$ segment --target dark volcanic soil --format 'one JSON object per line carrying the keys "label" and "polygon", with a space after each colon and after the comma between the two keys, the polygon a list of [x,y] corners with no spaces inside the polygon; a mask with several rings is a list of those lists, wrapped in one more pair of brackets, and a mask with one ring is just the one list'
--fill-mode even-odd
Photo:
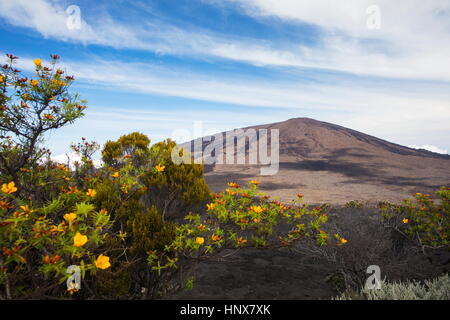
{"label": "dark volcanic soil", "polygon": [[209,299],[226,300],[237,299],[242,300],[249,299],[289,300],[328,299],[336,295],[336,291],[326,283],[326,276],[334,271],[334,266],[327,261],[292,252],[288,250],[277,250],[246,248],[225,259],[214,259],[199,263],[194,273],[196,277],[193,290],[181,292],[171,297],[171,299]]}
{"label": "dark volcanic soil", "polygon": [[[324,258],[324,256],[312,254],[308,249],[316,249],[302,246],[297,246],[292,249],[243,248],[238,250],[225,250],[207,260],[200,262],[188,272],[184,271],[184,277],[195,277],[193,290],[185,290],[167,297],[167,299],[222,300],[324,300],[340,295],[336,286],[343,286],[342,281],[335,277],[330,281],[333,275],[336,275],[340,267]],[[420,280],[433,278],[440,274],[450,272],[450,251],[444,249],[430,252],[426,256],[403,237],[400,237],[401,245],[397,237],[380,223],[378,210],[374,208],[331,208],[330,213],[330,223],[338,228],[348,241],[347,245],[337,250],[346,250],[347,254],[338,253],[339,260],[345,256],[347,270],[358,270],[357,276],[367,279],[366,268],[370,265],[380,265],[382,277],[390,281],[410,279]]]}

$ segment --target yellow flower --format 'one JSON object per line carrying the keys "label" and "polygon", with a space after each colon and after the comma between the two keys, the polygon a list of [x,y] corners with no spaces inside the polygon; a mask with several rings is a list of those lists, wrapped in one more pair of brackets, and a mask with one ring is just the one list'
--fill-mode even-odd
{"label": "yellow flower", "polygon": [[197,244],[202,245],[204,243],[205,239],[202,237],[197,237],[195,241]]}
{"label": "yellow flower", "polygon": [[260,182],[256,180],[253,180],[249,182],[252,184],[257,185],[261,184],[260,183]]}
{"label": "yellow flower", "polygon": [[214,209],[215,208],[215,204],[214,203],[211,203],[206,205],[207,206],[207,210],[209,211]]}
{"label": "yellow flower", "polygon": [[263,208],[260,206],[250,206],[249,210],[259,214],[260,213],[264,212],[264,208]]}
{"label": "yellow flower", "polygon": [[69,213],[64,215],[64,219],[68,222],[73,222],[76,218],[76,214],[74,213]]}
{"label": "yellow flower", "polygon": [[155,166],[155,168],[157,172],[161,172],[164,171],[165,167],[164,165],[158,164],[159,165]]}
{"label": "yellow flower", "polygon": [[227,188],[226,191],[228,194],[234,196],[232,195],[236,195],[236,192],[232,190]]}
{"label": "yellow flower", "polygon": [[41,59],[34,59],[34,61],[33,61],[36,67],[40,67],[42,63]]}
{"label": "yellow flower", "polygon": [[102,269],[106,269],[110,267],[111,265],[109,261],[110,258],[109,257],[102,254],[100,254],[96,260],[96,262],[95,263],[97,268]]}
{"label": "yellow flower", "polygon": [[82,235],[81,233],[77,232],[73,239],[74,245],[74,246],[78,247],[82,247],[83,245],[87,243],[88,239],[86,235]]}
{"label": "yellow flower", "polygon": [[409,219],[405,218],[401,221],[405,224],[408,224],[409,223]]}
{"label": "yellow flower", "polygon": [[348,241],[346,239],[342,238],[340,238],[341,245],[342,244],[346,244]]}
{"label": "yellow flower", "polygon": [[15,186],[15,182],[13,181],[7,184],[3,184],[2,187],[2,192],[6,193],[7,194],[11,194],[17,191],[17,188]]}
{"label": "yellow flower", "polygon": [[0,83],[3,83],[4,82],[4,78],[1,74],[0,76]]}
{"label": "yellow flower", "polygon": [[258,223],[262,220],[260,219],[256,218],[252,221],[254,221],[254,223]]}
{"label": "yellow flower", "polygon": [[240,188],[240,185],[236,183],[232,182],[229,182],[228,185],[229,187],[234,188]]}
{"label": "yellow flower", "polygon": [[212,241],[219,241],[223,238],[222,237],[218,235],[214,235],[214,233],[211,237]]}
{"label": "yellow flower", "polygon": [[20,206],[20,207],[24,214],[28,215],[29,214],[33,212],[33,210],[28,207],[30,206],[26,205],[24,206]]}
{"label": "yellow flower", "polygon": [[39,81],[35,79],[36,80],[30,80],[30,84],[33,86],[37,86],[39,83]]}
{"label": "yellow flower", "polygon": [[95,197],[97,193],[96,192],[94,189],[88,189],[88,191],[86,193],[87,196],[91,197]]}
{"label": "yellow flower", "polygon": [[112,174],[110,175],[114,178],[118,178],[120,176],[119,172],[115,171],[117,172],[115,172]]}

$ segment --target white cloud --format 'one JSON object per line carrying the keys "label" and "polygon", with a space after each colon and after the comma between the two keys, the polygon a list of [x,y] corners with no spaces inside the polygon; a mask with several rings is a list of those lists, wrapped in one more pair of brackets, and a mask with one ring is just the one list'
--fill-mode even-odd
{"label": "white cloud", "polygon": [[328,69],[364,75],[399,78],[424,79],[450,81],[450,66],[447,62],[450,51],[450,3],[446,0],[431,0],[427,1],[411,0],[402,2],[385,0],[378,1],[382,14],[382,29],[375,31],[365,28],[367,6],[372,3],[368,0],[335,1],[323,0],[229,0],[241,5],[242,10],[255,17],[264,16],[275,16],[282,19],[301,21],[317,25],[324,30],[319,46],[309,47],[289,42],[284,47],[276,47],[268,41],[225,35],[204,30],[194,30],[184,29],[165,23],[143,19],[139,24],[127,25],[106,15],[84,22],[81,30],[69,30],[66,26],[66,16],[60,1],[40,0],[29,1],[25,0],[0,0],[0,16],[13,25],[31,28],[39,32],[44,36],[62,40],[104,45],[116,48],[130,48],[175,55],[188,55],[200,58],[230,59],[260,66],[273,66]]}
{"label": "white cloud", "polygon": [[437,153],[442,154],[449,154],[448,150],[444,149],[442,149],[438,147],[431,145],[426,144],[421,146],[413,145],[408,146],[409,148],[418,149],[422,149]]}
{"label": "white cloud", "polygon": [[[381,11],[381,30],[370,30],[366,24],[369,16],[366,11],[369,6],[375,3],[371,0],[349,0],[343,1],[313,0],[225,0],[220,3],[235,3],[252,17],[275,17],[286,20],[313,24],[323,29],[323,38],[319,47],[298,47],[298,51],[282,55],[270,50],[269,52],[250,50],[244,47],[229,47],[225,55],[232,55],[236,57],[260,57],[263,53],[268,64],[300,66],[330,69],[368,75],[404,78],[431,79],[450,81],[450,66],[447,62],[447,58],[450,54],[450,2],[446,0],[412,0],[402,1],[380,0],[376,2]],[[280,58],[283,63],[278,63],[274,57]]]}

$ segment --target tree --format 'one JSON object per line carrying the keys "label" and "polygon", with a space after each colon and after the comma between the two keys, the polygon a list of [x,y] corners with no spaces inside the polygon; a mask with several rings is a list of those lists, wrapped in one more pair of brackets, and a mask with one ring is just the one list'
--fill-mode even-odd
{"label": "tree", "polygon": [[39,147],[45,133],[62,127],[73,122],[84,115],[82,111],[86,108],[84,100],[80,100],[78,94],[69,94],[69,89],[75,78],[69,75],[65,75],[64,71],[55,66],[60,58],[58,55],[50,55],[51,61],[49,66],[43,66],[41,59],[34,59],[35,72],[31,78],[26,77],[14,66],[19,57],[7,53],[8,63],[0,67],[0,169],[2,173],[6,174],[20,186],[18,172],[23,168],[36,166],[42,157],[50,154],[49,150]]}

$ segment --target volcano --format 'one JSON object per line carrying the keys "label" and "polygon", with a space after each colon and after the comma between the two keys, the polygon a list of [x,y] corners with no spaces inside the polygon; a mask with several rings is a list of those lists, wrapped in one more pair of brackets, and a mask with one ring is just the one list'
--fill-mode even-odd
{"label": "volcano", "polygon": [[[318,203],[343,204],[352,200],[374,202],[382,200],[393,202],[399,202],[417,192],[432,194],[439,186],[448,186],[450,181],[450,156],[434,153],[423,149],[417,150],[386,141],[351,129],[329,123],[307,118],[296,118],[281,122],[244,128],[242,130],[279,129],[279,171],[273,176],[260,176],[260,165],[217,164],[206,167],[206,180],[211,189],[216,192],[225,189],[228,181],[243,184],[254,179],[259,180],[261,189],[269,195],[288,202],[301,192],[308,203]],[[193,140],[186,145],[193,147]]]}

